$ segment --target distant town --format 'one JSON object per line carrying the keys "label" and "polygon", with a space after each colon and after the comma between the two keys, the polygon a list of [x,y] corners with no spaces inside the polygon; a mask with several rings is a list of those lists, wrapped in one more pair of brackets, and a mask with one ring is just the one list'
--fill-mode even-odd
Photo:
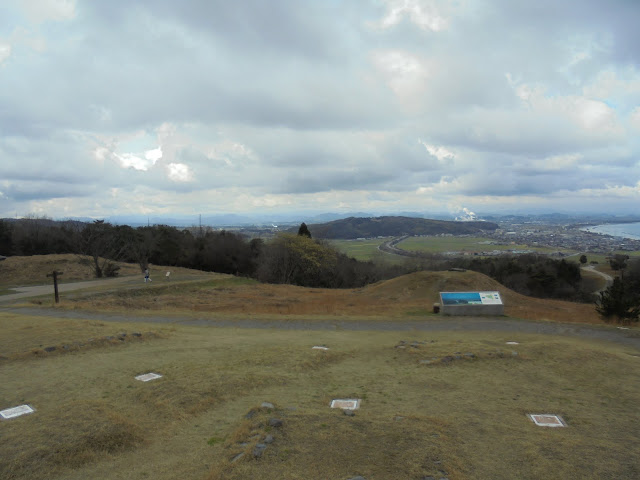
{"label": "distant town", "polygon": [[486,235],[502,245],[512,244],[517,245],[527,245],[533,247],[544,247],[557,248],[561,250],[573,250],[588,253],[608,254],[613,251],[640,251],[640,240],[627,239],[585,231],[585,228],[594,224],[544,224],[536,222],[498,222],[501,228]]}

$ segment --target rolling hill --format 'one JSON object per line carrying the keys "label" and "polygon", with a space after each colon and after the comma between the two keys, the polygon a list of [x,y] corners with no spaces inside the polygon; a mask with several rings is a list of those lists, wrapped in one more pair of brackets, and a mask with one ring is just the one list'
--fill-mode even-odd
{"label": "rolling hill", "polygon": [[427,235],[450,234],[455,235],[474,234],[496,230],[499,226],[493,222],[475,221],[447,221],[398,216],[385,216],[368,218],[352,217],[321,224],[307,225],[314,238],[337,239],[349,239],[411,235]]}

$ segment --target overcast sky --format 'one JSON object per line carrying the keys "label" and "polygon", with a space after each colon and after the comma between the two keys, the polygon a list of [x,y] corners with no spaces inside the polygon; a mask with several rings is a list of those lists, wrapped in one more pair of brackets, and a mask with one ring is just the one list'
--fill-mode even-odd
{"label": "overcast sky", "polygon": [[2,0],[0,7],[0,218],[33,214],[50,216],[175,215],[304,211],[459,212],[464,208],[479,212],[532,211],[638,213],[640,197],[640,0],[151,0]]}

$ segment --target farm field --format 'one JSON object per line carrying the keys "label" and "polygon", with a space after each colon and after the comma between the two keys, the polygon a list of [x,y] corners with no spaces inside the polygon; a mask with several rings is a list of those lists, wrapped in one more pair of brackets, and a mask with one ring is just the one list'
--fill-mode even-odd
{"label": "farm field", "polygon": [[[523,245],[495,245],[489,244],[494,240],[483,237],[469,237],[465,236],[447,237],[437,237],[410,237],[397,244],[398,248],[409,251],[415,251],[435,254],[448,252],[475,253],[497,250],[505,251],[510,250],[528,250],[541,253],[553,253],[559,250],[546,247],[539,247]],[[332,240],[331,244],[342,252],[359,260],[369,260],[382,259],[386,261],[396,261],[401,262],[405,260],[397,256],[379,251],[378,246],[392,238],[383,239],[349,240]],[[567,250],[560,250],[569,255],[574,255],[578,252]]]}
{"label": "farm field", "polygon": [[381,244],[392,239],[392,237],[387,238],[382,238],[359,240],[330,240],[329,243],[342,252],[351,257],[361,261],[375,260],[379,259],[390,262],[402,262],[405,260],[400,257],[380,251],[378,248]]}
{"label": "farm field", "polygon": [[[0,410],[27,404],[36,412],[0,422],[0,478],[7,479],[246,479],[349,479],[359,475],[367,479],[526,479],[637,478],[640,455],[628,447],[640,441],[637,399],[640,395],[640,335],[636,327],[626,331],[602,323],[591,306],[528,298],[506,289],[489,278],[473,272],[421,272],[353,290],[331,290],[260,284],[246,279],[214,274],[194,279],[185,271],[186,282],[143,284],[116,283],[62,294],[61,304],[55,307],[49,295],[0,304]],[[508,316],[491,319],[441,317],[428,311],[439,290],[474,288],[501,291]],[[537,427],[526,414],[555,414],[566,422],[567,428]],[[329,406],[333,399],[360,399],[360,404],[353,417]],[[152,372],[162,376],[149,382],[137,381],[136,376]]]}
{"label": "farm field", "polygon": [[[534,252],[545,253],[557,252],[559,250],[546,247],[537,247],[520,244],[498,245],[490,244],[495,241],[489,238],[477,237],[410,237],[397,244],[399,248],[410,251],[417,251],[431,253],[442,253],[451,251],[465,253],[472,253],[489,252],[495,250],[505,251],[510,250],[530,250]],[[567,250],[563,252],[569,255],[577,252]]]}

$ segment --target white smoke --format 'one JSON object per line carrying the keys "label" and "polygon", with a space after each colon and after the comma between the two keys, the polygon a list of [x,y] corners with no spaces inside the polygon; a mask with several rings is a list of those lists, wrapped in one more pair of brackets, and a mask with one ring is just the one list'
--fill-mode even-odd
{"label": "white smoke", "polygon": [[477,221],[478,219],[477,215],[473,212],[466,208],[462,208],[463,213],[455,218],[456,221]]}

